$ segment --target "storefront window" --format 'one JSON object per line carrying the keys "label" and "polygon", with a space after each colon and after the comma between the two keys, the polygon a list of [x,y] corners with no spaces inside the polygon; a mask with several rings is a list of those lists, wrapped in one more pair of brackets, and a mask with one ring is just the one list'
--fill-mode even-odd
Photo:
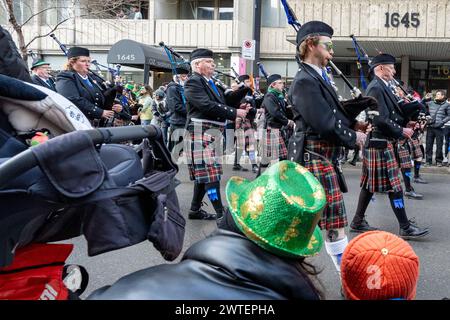
{"label": "storefront window", "polygon": [[431,92],[435,90],[441,89],[446,90],[450,90],[450,61],[443,62],[441,61],[410,61],[410,83],[413,88],[423,96],[426,92]]}

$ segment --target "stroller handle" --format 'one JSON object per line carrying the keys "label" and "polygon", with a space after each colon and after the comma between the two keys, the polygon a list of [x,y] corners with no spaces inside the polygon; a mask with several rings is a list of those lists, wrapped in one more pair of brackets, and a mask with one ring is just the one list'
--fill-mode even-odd
{"label": "stroller handle", "polygon": [[[162,135],[161,130],[153,125],[149,125],[145,126],[135,126],[113,127],[90,130],[85,131],[91,138],[94,144],[114,143],[118,143],[126,141],[146,138],[153,139],[157,139]],[[38,162],[31,149],[28,149],[11,158],[0,165],[0,189],[4,188],[7,183],[14,178],[38,165]],[[49,141],[45,143],[51,143],[51,139]]]}

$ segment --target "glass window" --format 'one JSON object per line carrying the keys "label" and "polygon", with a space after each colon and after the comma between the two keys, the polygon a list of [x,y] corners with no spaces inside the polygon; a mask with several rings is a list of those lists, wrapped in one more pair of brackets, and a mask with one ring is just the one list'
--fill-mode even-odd
{"label": "glass window", "polygon": [[219,3],[219,20],[233,20],[233,10],[234,12],[233,4],[233,0],[220,0]]}
{"label": "glass window", "polygon": [[449,79],[450,81],[450,62],[449,62],[430,61],[429,78],[430,79],[434,79],[445,80]]}
{"label": "glass window", "polygon": [[285,15],[284,9],[279,0],[262,0],[262,8],[261,6],[262,13],[261,22],[263,27],[287,27],[287,19]]}
{"label": "glass window", "polygon": [[[33,0],[13,0],[13,12],[18,23],[21,24],[25,22],[29,18],[30,18],[33,13]],[[0,24],[5,25],[9,23],[8,19],[9,19],[8,11],[5,2],[1,0],[0,5]]]}
{"label": "glass window", "polygon": [[214,20],[215,2],[214,0],[209,0],[211,1],[198,1],[197,14],[197,19],[200,20]]}

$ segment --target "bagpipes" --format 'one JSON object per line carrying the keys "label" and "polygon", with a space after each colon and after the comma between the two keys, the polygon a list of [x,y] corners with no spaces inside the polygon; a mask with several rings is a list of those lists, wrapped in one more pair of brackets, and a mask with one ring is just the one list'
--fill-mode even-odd
{"label": "bagpipes", "polygon": [[[349,119],[356,119],[356,117],[368,107],[373,109],[373,104],[375,104],[376,100],[370,97],[363,97],[361,91],[349,81],[338,67],[329,59],[329,65],[344,82],[349,88],[352,96],[355,99],[347,101],[340,101]],[[287,2],[286,0],[280,0],[283,6],[287,17],[288,22],[294,29],[297,33],[300,29],[301,25],[296,16],[293,10]],[[296,55],[296,59],[299,64],[301,63],[298,55]]]}
{"label": "bagpipes", "polygon": [[[103,110],[111,110],[114,104],[118,103],[116,99],[117,93],[117,87],[106,80],[97,73],[89,69],[88,69],[91,76],[95,83],[101,90],[105,98],[105,102],[103,106]],[[68,52],[67,46],[60,42],[56,36],[53,33],[49,35],[59,46],[62,51],[67,58]],[[107,127],[112,126],[116,117],[116,112],[113,118],[102,122],[100,126]],[[120,65],[117,65],[118,69],[115,71],[117,75],[120,73]],[[95,60],[92,61],[99,71],[99,64],[94,62]],[[110,69],[112,69],[108,67],[108,71]]]}
{"label": "bagpipes", "polygon": [[[398,105],[401,112],[409,121],[417,121],[419,116],[422,112],[424,115],[426,111],[424,106],[421,102],[417,100],[394,78],[392,80],[393,88],[392,88],[394,92],[396,87],[403,92],[404,98],[397,95],[399,98]],[[370,68],[371,66],[371,60],[369,56],[362,46],[361,47],[354,35],[349,35],[352,39],[356,53],[357,52],[358,57],[358,61],[362,61],[360,55],[361,53],[367,62]]]}

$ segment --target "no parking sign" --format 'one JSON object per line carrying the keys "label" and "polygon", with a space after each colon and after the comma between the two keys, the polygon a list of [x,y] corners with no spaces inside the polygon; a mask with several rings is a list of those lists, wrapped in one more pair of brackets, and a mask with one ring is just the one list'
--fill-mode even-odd
{"label": "no parking sign", "polygon": [[255,47],[256,41],[254,40],[245,40],[243,41],[242,50],[242,58],[249,60],[255,60]]}

